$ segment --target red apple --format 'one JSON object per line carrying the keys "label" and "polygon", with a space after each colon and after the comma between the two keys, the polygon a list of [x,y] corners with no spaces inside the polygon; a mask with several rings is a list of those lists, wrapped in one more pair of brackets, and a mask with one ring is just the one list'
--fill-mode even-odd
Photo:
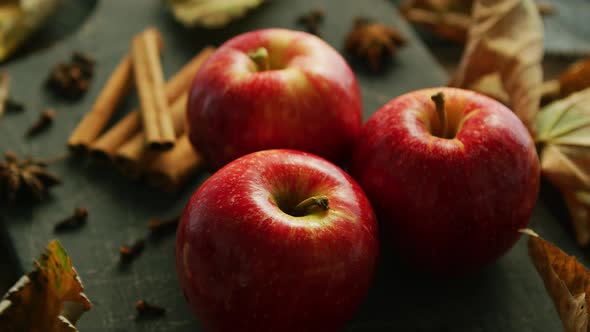
{"label": "red apple", "polygon": [[354,149],[350,174],[361,184],[370,200],[391,244],[399,256],[421,270],[445,274],[454,274],[476,270],[496,259],[513,246],[519,237],[518,229],[526,227],[537,197],[539,186],[540,168],[534,144],[526,128],[514,113],[499,102],[474,92],[450,88],[434,88],[408,93],[392,100],[375,113],[362,128],[360,138]]}
{"label": "red apple", "polygon": [[177,232],[176,251],[177,273],[185,296],[207,331],[220,331],[325,332],[338,330],[353,314],[367,292],[374,272],[378,251],[377,223],[370,204],[359,185],[347,174],[331,163],[319,157],[302,152],[289,150],[268,150],[250,154],[231,162],[208,179],[193,195],[184,212]]}
{"label": "red apple", "polygon": [[362,118],[361,99],[358,84],[353,72],[340,54],[329,45],[317,37],[307,33],[282,29],[265,29],[246,33],[233,38],[222,45],[201,68],[192,85],[188,105],[189,138],[211,169],[217,169],[228,162],[248,153],[271,148],[286,148],[310,152],[336,162],[349,158],[352,146],[360,130]]}

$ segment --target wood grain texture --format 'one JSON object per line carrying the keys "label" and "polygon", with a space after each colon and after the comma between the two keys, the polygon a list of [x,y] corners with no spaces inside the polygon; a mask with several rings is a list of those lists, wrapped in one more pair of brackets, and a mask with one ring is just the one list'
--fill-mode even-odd
{"label": "wood grain texture", "polygon": [[[393,4],[385,0],[337,0],[274,1],[241,20],[220,31],[187,30],[174,23],[159,1],[131,0],[101,0],[93,15],[79,31],[54,47],[3,66],[13,77],[13,94],[16,99],[26,101],[30,113],[6,116],[0,127],[0,151],[9,148],[47,158],[65,152],[67,137],[92,104],[113,68],[128,50],[130,38],[150,24],[162,31],[167,46],[162,59],[165,74],[167,78],[206,45],[218,45],[231,36],[257,28],[272,27],[298,28],[295,24],[296,17],[319,5],[325,7],[327,14],[322,30],[323,37],[339,51],[356,15],[366,15],[399,27],[410,41],[397,55],[391,66],[381,74],[372,74],[361,66],[353,65],[362,88],[365,119],[391,98],[412,90],[446,84],[447,77],[396,11]],[[69,253],[95,307],[83,316],[77,326],[84,332],[122,331],[202,331],[185,302],[176,279],[174,264],[174,236],[148,242],[144,253],[125,269],[119,266],[118,246],[148,235],[147,222],[152,217],[172,217],[180,212],[191,194],[209,175],[200,172],[180,194],[165,196],[156,189],[124,178],[114,171],[73,159],[51,166],[52,170],[64,176],[64,185],[53,189],[51,199],[33,208],[19,206],[9,209],[0,206],[0,227],[5,227],[22,269],[31,270],[31,259],[42,251],[49,239],[58,238]],[[558,331],[561,327],[558,317],[527,255],[526,241],[520,241],[510,253],[478,274],[454,279],[434,279],[410,273],[389,254],[385,243],[378,276],[368,298],[344,331],[466,331],[513,332]],[[87,51],[97,58],[97,75],[88,94],[77,104],[56,100],[43,91],[42,82],[51,65],[68,58],[73,49]],[[549,240],[588,263],[576,246],[568,228],[557,221],[567,218],[559,197],[544,183],[544,192],[533,216],[532,227]],[[55,107],[60,114],[52,129],[29,141],[22,140],[23,131],[37,116],[37,111],[49,106]],[[55,235],[52,226],[78,205],[86,206],[90,213],[87,224],[77,232]],[[140,298],[153,301],[169,309],[165,317],[157,320],[136,321],[133,303]],[[130,112],[133,105],[125,102],[120,111]]]}

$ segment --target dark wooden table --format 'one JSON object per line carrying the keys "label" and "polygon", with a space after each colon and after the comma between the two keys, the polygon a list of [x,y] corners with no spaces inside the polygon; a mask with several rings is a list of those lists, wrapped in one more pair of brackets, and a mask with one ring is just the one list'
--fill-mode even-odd
{"label": "dark wooden table", "polygon": [[[13,75],[13,96],[25,102],[29,111],[23,115],[7,114],[0,125],[0,151],[11,148],[22,154],[49,157],[66,153],[65,143],[70,132],[89,108],[112,69],[128,49],[130,37],[151,24],[162,31],[166,44],[163,60],[164,70],[168,77],[205,45],[218,45],[230,37],[245,31],[266,27],[296,28],[295,17],[317,6],[325,7],[327,15],[322,31],[323,38],[340,51],[355,16],[365,15],[399,27],[411,40],[407,47],[401,49],[395,61],[382,74],[371,74],[360,65],[353,65],[362,88],[365,119],[391,98],[412,90],[446,84],[447,76],[412,30],[397,14],[393,3],[383,0],[335,0],[275,1],[224,29],[216,31],[184,29],[174,22],[159,1],[131,0],[101,0],[94,9],[92,1],[79,4],[94,12],[83,25],[65,39],[51,46],[11,61],[0,67]],[[126,268],[119,266],[118,247],[146,235],[146,221],[153,216],[169,217],[178,214],[192,193],[209,174],[200,173],[178,194],[170,195],[123,177],[111,169],[90,164],[86,161],[71,158],[50,167],[64,177],[63,185],[54,189],[49,201],[33,206],[0,207],[0,246],[7,254],[0,257],[0,272],[4,280],[12,282],[23,272],[32,269],[31,261],[52,238],[58,238],[68,251],[85,285],[87,294],[95,307],[83,316],[78,325],[82,331],[202,331],[185,302],[177,284],[174,267],[174,236],[149,242],[143,256]],[[413,274],[387,253],[383,255],[374,287],[356,316],[347,326],[346,331],[487,331],[494,332],[559,331],[561,327],[557,314],[527,255],[525,241],[521,240],[507,255],[477,274],[451,279],[432,278]],[[65,102],[48,95],[41,86],[51,65],[67,59],[72,50],[82,50],[93,54],[98,61],[97,75],[87,96],[77,103]],[[544,182],[542,192],[531,221],[535,230],[570,253],[578,256],[587,266],[590,261],[576,245],[567,222],[567,215],[559,196]],[[86,226],[76,232],[57,235],[52,232],[53,224],[70,213],[77,206],[87,206],[91,213]],[[30,141],[23,138],[24,131],[37,117],[39,111],[50,106],[59,110],[54,128]],[[139,298],[151,299],[169,309],[164,319],[145,321],[136,319],[133,304]],[[132,97],[122,108],[118,118],[138,102]]]}

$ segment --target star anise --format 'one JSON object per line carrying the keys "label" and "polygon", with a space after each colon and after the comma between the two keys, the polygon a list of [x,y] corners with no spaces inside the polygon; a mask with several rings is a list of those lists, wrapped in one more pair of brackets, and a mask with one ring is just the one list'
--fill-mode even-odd
{"label": "star anise", "polygon": [[6,151],[4,161],[0,161],[0,197],[10,203],[21,197],[25,196],[40,200],[46,195],[47,191],[50,187],[58,184],[61,182],[58,176],[50,172],[46,169],[47,165],[45,162],[32,158],[20,159],[13,151]]}
{"label": "star anise", "polygon": [[347,36],[345,47],[347,51],[356,57],[367,61],[370,68],[376,72],[380,70],[385,60],[393,56],[399,46],[404,45],[407,41],[405,37],[395,28],[384,25],[380,23],[372,22],[364,18],[356,18],[353,29]]}

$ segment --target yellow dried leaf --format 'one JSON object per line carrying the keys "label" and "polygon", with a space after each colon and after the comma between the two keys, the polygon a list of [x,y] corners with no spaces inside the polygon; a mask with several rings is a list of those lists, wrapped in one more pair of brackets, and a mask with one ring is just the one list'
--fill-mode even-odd
{"label": "yellow dried leaf", "polygon": [[233,20],[242,16],[249,10],[259,6],[265,1],[263,0],[167,0],[176,19],[181,23],[187,27],[200,26],[207,28],[218,28],[226,25]]}
{"label": "yellow dried leaf", "polygon": [[2,0],[0,3],[0,61],[4,60],[10,55],[35,31],[52,15],[58,10],[63,1],[59,0]]}
{"label": "yellow dried leaf", "polygon": [[54,240],[49,243],[44,254],[41,254],[38,261],[34,262],[35,270],[22,277],[4,297],[0,303],[0,325],[2,332],[65,332],[78,331],[73,325],[83,313],[91,308],[91,304],[83,292],[83,287],[69,257],[58,241]]}
{"label": "yellow dried leaf", "polygon": [[534,264],[545,285],[547,291],[553,301],[564,326],[566,332],[588,332],[588,311],[589,299],[585,296],[590,290],[590,273],[575,257],[567,255],[561,249],[539,237],[537,234],[530,230],[526,230],[522,231],[530,236],[528,244],[529,250],[529,254]]}
{"label": "yellow dried leaf", "polygon": [[[483,78],[489,75],[498,75],[503,89],[508,94],[510,106],[532,133],[533,131],[534,119],[539,107],[542,83],[543,25],[535,4],[534,0],[510,0],[502,1],[478,0],[473,3],[472,22],[468,35],[468,41],[459,67],[449,85],[467,89],[475,89],[477,83]],[[486,93],[485,86],[478,84],[479,92]]]}
{"label": "yellow dried leaf", "polygon": [[540,146],[541,156],[541,167],[543,175],[555,186],[559,189],[563,195],[571,216],[578,243],[583,246],[590,244],[590,88],[573,94],[566,98],[552,103],[544,107],[538,114],[536,120],[537,133],[535,139]]}

